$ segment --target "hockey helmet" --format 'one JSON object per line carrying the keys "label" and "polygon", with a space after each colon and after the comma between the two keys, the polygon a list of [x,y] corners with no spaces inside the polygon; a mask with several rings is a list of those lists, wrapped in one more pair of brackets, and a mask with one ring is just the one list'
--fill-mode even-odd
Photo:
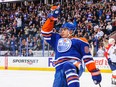
{"label": "hockey helmet", "polygon": [[67,23],[69,22],[65,23],[60,27],[63,28],[67,28],[69,30],[73,30],[73,32],[76,28],[74,24],[72,23]]}
{"label": "hockey helmet", "polygon": [[114,38],[110,38],[108,41],[109,44],[113,44],[111,43],[115,42]]}

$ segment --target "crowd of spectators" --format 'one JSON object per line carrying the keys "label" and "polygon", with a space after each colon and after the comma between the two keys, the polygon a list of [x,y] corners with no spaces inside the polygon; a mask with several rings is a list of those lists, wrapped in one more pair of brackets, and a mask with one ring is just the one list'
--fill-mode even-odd
{"label": "crowd of spectators", "polygon": [[[6,4],[3,5],[5,5],[4,9],[2,3],[0,6],[0,51],[7,51],[11,53],[7,55],[16,56],[33,56],[32,52],[35,51],[39,51],[43,49],[42,46],[43,41],[40,31],[41,27],[47,18],[48,13],[50,13],[50,6],[53,4],[46,4],[40,3],[36,1],[37,2],[25,2],[21,4],[17,5],[18,4],[16,2],[12,2],[14,3],[10,5]],[[83,37],[87,38],[90,44],[90,46],[91,52],[93,56],[105,56],[103,55],[104,51],[104,48],[107,46],[108,42],[109,35],[116,30],[116,2],[111,0],[109,2],[105,1],[102,0],[102,1],[96,3],[88,2],[81,0],[77,2],[66,2],[62,3],[61,8],[61,13],[59,17],[57,22],[55,23],[55,27],[54,27],[56,31],[54,32],[57,32],[60,28],[62,24],[68,21],[71,22],[73,22],[76,26],[75,36],[78,37]],[[45,44],[45,48],[44,49],[47,50],[48,46],[48,45],[44,40]],[[31,50],[31,55],[30,53]]]}

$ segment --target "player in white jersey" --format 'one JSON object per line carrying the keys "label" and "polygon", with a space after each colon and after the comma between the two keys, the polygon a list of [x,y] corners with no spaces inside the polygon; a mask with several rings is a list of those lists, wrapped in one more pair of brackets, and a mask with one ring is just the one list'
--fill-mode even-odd
{"label": "player in white jersey", "polygon": [[116,44],[114,39],[112,38],[110,38],[109,41],[109,46],[106,51],[107,53],[107,55],[108,63],[112,71],[112,86],[115,87],[116,87]]}
{"label": "player in white jersey", "polygon": [[111,41],[112,45],[109,49],[108,51],[109,57],[110,58],[112,62],[116,63],[116,47],[115,40],[111,38],[110,40],[109,38],[109,43],[111,39],[112,43]]}

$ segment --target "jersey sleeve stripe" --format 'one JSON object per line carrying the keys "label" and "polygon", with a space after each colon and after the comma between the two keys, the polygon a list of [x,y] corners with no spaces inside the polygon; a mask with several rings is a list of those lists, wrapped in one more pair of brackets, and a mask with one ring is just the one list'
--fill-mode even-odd
{"label": "jersey sleeve stripe", "polygon": [[52,35],[53,34],[42,34],[44,37],[48,37]]}
{"label": "jersey sleeve stripe", "polygon": [[50,32],[46,32],[42,30],[41,29],[41,33],[44,34],[49,34],[53,32],[53,30],[49,31]]}
{"label": "jersey sleeve stripe", "polygon": [[46,38],[44,37],[45,40],[51,40],[51,38]]}

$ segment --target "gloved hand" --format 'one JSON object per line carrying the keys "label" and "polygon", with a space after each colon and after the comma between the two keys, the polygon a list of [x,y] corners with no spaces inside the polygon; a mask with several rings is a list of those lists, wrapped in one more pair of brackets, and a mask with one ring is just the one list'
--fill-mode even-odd
{"label": "gloved hand", "polygon": [[52,13],[48,14],[48,18],[52,18],[53,20],[57,20],[57,18],[59,15],[61,11],[60,6],[61,5],[56,5],[58,6],[52,6],[51,8],[51,12]]}
{"label": "gloved hand", "polygon": [[96,85],[100,83],[102,79],[102,77],[99,69],[97,69],[92,71],[91,72],[91,73],[93,81]]}
{"label": "gloved hand", "polygon": [[108,63],[111,64],[112,62],[110,58],[108,58]]}

